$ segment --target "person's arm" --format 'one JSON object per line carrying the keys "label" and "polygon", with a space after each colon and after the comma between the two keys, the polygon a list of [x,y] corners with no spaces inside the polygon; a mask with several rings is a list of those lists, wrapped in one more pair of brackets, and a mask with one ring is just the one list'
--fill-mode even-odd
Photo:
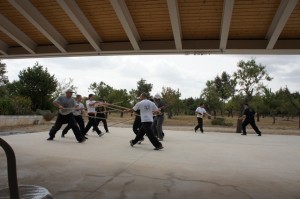
{"label": "person's arm", "polygon": [[53,105],[58,108],[61,109],[65,108],[61,105],[60,104],[56,99],[54,102],[53,100]]}

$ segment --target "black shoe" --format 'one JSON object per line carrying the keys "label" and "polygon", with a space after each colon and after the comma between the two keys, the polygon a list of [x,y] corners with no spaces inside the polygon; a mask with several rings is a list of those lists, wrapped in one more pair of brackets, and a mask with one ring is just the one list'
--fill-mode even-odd
{"label": "black shoe", "polygon": [[130,140],[130,144],[132,148],[134,145],[132,140]]}
{"label": "black shoe", "polygon": [[81,140],[77,142],[82,143],[86,141],[86,140],[83,136],[82,140]]}
{"label": "black shoe", "polygon": [[109,131],[106,131],[106,133],[109,133]]}
{"label": "black shoe", "polygon": [[139,143],[137,144],[141,144],[144,140],[144,138],[143,138],[137,142]]}
{"label": "black shoe", "polygon": [[194,129],[195,133],[196,133],[196,131],[198,130]]}
{"label": "black shoe", "polygon": [[98,137],[101,137],[105,134],[101,132],[97,134],[100,136]]}
{"label": "black shoe", "polygon": [[261,136],[261,132],[256,133],[259,135],[257,136]]}
{"label": "black shoe", "polygon": [[51,137],[50,137],[46,140],[51,141],[55,138]]}
{"label": "black shoe", "polygon": [[82,136],[86,139],[89,139],[85,136]]}
{"label": "black shoe", "polygon": [[241,133],[241,135],[248,135],[245,133]]}
{"label": "black shoe", "polygon": [[204,133],[203,129],[201,132],[202,133]]}
{"label": "black shoe", "polygon": [[162,145],[160,146],[153,149],[155,150],[160,150],[164,148]]}

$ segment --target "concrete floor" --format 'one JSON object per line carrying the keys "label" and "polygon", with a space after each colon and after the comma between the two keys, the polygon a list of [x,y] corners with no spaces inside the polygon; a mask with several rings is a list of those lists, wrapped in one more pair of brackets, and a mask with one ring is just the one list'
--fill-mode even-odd
{"label": "concrete floor", "polygon": [[[64,139],[60,137],[60,130],[54,141],[46,141],[48,132],[2,136],[15,150],[17,161],[19,184],[43,186],[47,188],[55,199],[106,199],[121,198],[164,199],[169,198],[188,199],[192,198],[247,199],[251,198],[260,199],[266,198],[279,199],[300,198],[300,136],[265,135],[261,137],[251,134],[244,136],[233,133],[194,133],[194,131],[165,131],[167,137],[163,143],[165,148],[160,151],[154,151],[148,139],[133,148],[129,146],[129,140],[134,137],[130,128],[117,128],[110,127],[110,132],[102,137],[98,137],[95,133],[90,132],[87,141],[81,144],[76,142],[73,133],[69,132]],[[3,150],[0,150],[0,189],[7,186],[6,161]]]}

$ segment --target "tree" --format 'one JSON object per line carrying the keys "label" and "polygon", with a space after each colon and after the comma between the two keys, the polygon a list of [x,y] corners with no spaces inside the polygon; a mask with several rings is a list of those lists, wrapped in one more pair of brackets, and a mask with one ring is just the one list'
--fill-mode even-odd
{"label": "tree", "polygon": [[223,103],[222,112],[222,114],[225,107],[225,101],[227,100],[234,95],[235,91],[236,83],[235,79],[232,79],[231,76],[224,71],[221,75],[221,77],[217,76],[214,80],[214,85],[215,83],[216,90]]}
{"label": "tree", "polygon": [[214,112],[214,116],[216,116],[216,111],[221,109],[222,105],[222,103],[218,95],[218,92],[215,84],[214,81],[207,81],[206,84],[206,88],[203,89],[201,96],[201,98],[204,98],[205,102],[205,103],[209,108],[211,110]]}
{"label": "tree", "polygon": [[96,96],[100,96],[105,98],[110,95],[110,93],[114,91],[113,87],[112,87],[101,81],[98,85],[96,82],[95,82],[90,85],[89,90],[91,90]]}
{"label": "tree", "polygon": [[15,81],[12,86],[16,89],[16,94],[23,96],[26,96],[30,98],[32,102],[32,110],[41,109],[50,109],[52,108],[51,97],[52,95],[55,91],[57,87],[57,81],[54,75],[49,74],[47,68],[45,69],[37,62],[32,68],[28,67],[28,68],[21,71],[20,72],[18,76],[19,77],[19,81]]}
{"label": "tree", "polygon": [[[244,100],[241,104],[240,115],[241,117],[243,110],[243,104],[247,102],[247,103],[251,101],[253,95],[257,92],[258,92],[262,91],[265,86],[262,81],[271,81],[273,78],[269,76],[264,66],[260,64],[257,64],[255,60],[253,59],[250,60],[246,62],[242,60],[238,62],[238,66],[237,64],[238,69],[233,75],[234,78],[237,83],[240,87],[239,91],[240,95],[244,96]],[[241,132],[241,125],[242,121],[238,119],[236,132],[239,133]]]}
{"label": "tree", "polygon": [[166,103],[167,107],[168,118],[171,119],[173,115],[173,113],[174,111],[177,115],[181,106],[181,102],[179,98],[180,98],[181,94],[179,91],[179,88],[177,91],[169,87],[162,87],[162,97]]}
{"label": "tree", "polygon": [[77,87],[73,85],[73,80],[74,79],[70,78],[68,80],[66,79],[62,80],[62,81],[57,83],[57,88],[53,95],[53,98],[56,98],[61,95],[64,94],[65,91],[69,88],[71,88],[76,94]]}
{"label": "tree", "polygon": [[1,59],[0,61],[0,97],[2,97],[6,95],[6,87],[5,87],[8,82],[9,82],[8,78],[5,74],[7,73],[6,68],[6,64],[1,62],[3,61]]}
{"label": "tree", "polygon": [[136,102],[136,97],[141,95],[141,93],[146,93],[149,97],[153,87],[153,84],[149,83],[146,83],[146,79],[145,81],[142,77],[137,83],[137,89],[132,89],[129,93],[131,97],[133,102]]}

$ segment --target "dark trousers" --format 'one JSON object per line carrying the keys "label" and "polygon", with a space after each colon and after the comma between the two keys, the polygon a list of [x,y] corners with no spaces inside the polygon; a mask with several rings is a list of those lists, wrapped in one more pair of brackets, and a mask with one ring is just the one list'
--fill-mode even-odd
{"label": "dark trousers", "polygon": [[[142,131],[142,124],[140,116],[136,116],[132,127],[134,133],[137,135],[141,132],[139,131]],[[144,139],[143,136],[142,136],[140,140],[143,140]],[[145,131],[144,134],[145,136]]]}
{"label": "dark trousers", "polygon": [[199,130],[197,129],[200,128],[200,131],[203,132],[203,118],[197,117],[198,124],[197,125],[195,128],[195,131]]}
{"label": "dark trousers", "polygon": [[146,134],[153,146],[157,148],[163,145],[158,141],[158,140],[153,133],[152,128],[151,129],[152,122],[142,122],[142,127],[138,134],[136,136],[134,140],[132,140],[133,144],[135,144],[142,139],[145,134]]}
{"label": "dark trousers", "polygon": [[256,125],[255,120],[253,119],[245,119],[242,124],[242,128],[243,134],[247,134],[246,129],[246,127],[249,123],[251,126],[257,134],[260,134],[261,133]]}
{"label": "dark trousers", "polygon": [[[102,113],[99,114],[99,113],[95,116],[97,117],[96,120],[96,125],[98,126],[100,122],[102,122],[105,130],[106,132],[110,131],[108,129],[106,118],[106,115]],[[95,130],[94,128],[93,130]]]}
{"label": "dark trousers", "polygon": [[67,123],[71,128],[72,129],[75,136],[78,141],[82,141],[83,137],[78,126],[73,114],[71,113],[67,115],[63,115],[59,114],[58,113],[56,121],[52,128],[50,130],[49,134],[50,138],[54,138],[56,133],[60,129],[62,125]]}
{"label": "dark trousers", "polygon": [[[78,116],[74,116],[75,119],[79,127],[82,134],[84,133],[85,128],[84,121],[81,115],[76,115]],[[67,134],[67,132],[72,128],[70,127],[72,126],[68,125],[63,129],[62,133],[63,135]]]}
{"label": "dark trousers", "polygon": [[152,124],[152,129],[154,133],[154,135],[161,139],[164,137],[162,127],[164,119],[164,116],[162,115],[157,115],[159,116],[156,116],[155,115],[154,120]]}
{"label": "dark trousers", "polygon": [[97,123],[97,119],[95,118],[95,114],[93,113],[88,113],[89,117],[88,122],[85,128],[83,135],[86,135],[90,128],[93,126],[93,128],[97,133],[98,135],[102,133],[101,132],[98,127]]}

